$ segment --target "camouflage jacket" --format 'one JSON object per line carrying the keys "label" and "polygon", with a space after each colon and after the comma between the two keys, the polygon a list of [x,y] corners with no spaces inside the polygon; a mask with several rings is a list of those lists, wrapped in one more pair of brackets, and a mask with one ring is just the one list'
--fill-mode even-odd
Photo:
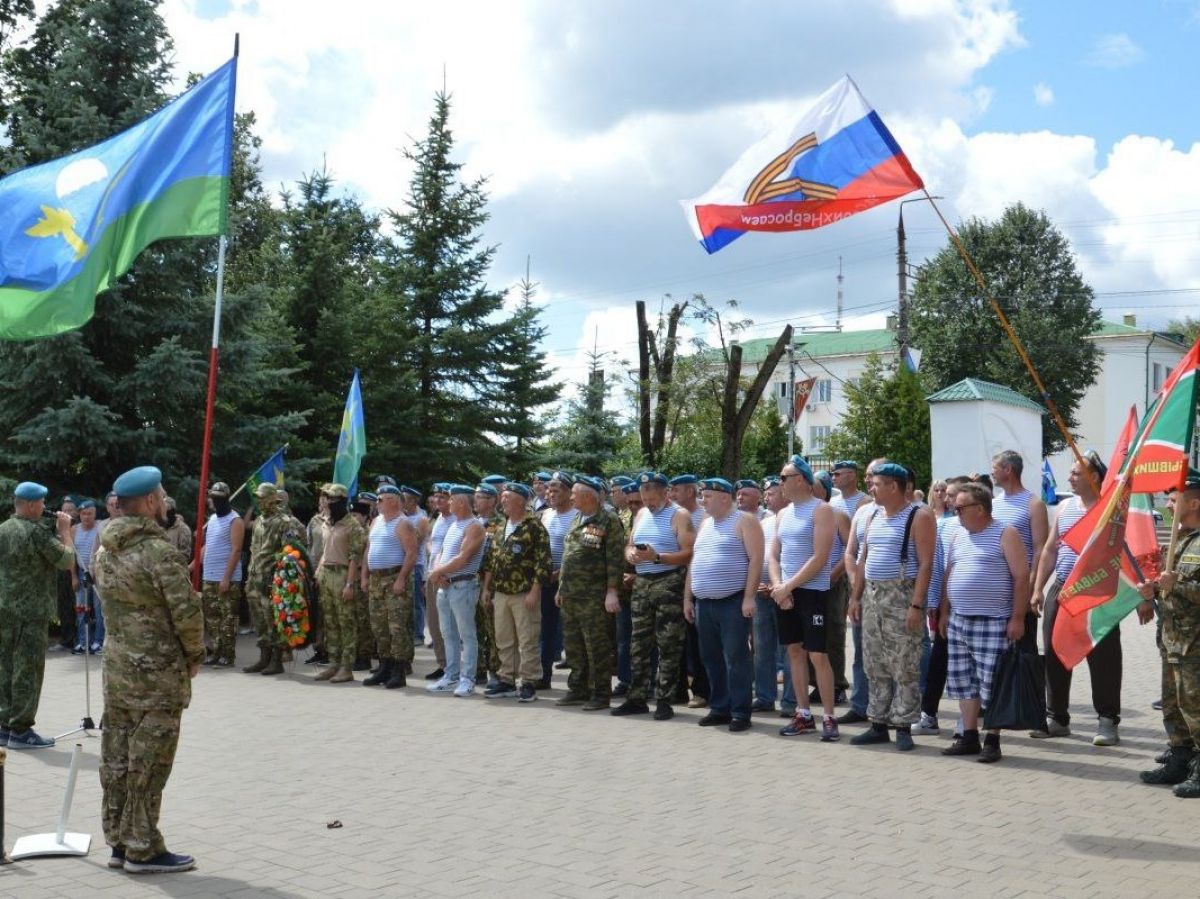
{"label": "camouflage jacket", "polygon": [[367,545],[367,531],[354,515],[348,513],[336,523],[323,518],[317,530],[320,536],[323,552],[328,551],[331,557],[328,561],[334,565],[334,558],[342,551],[346,557],[345,561],[338,560],[337,564],[348,565],[351,560],[361,560]]}
{"label": "camouflage jacket", "polygon": [[1169,662],[1178,662],[1184,660],[1200,662],[1200,531],[1193,531],[1180,538],[1176,566],[1178,580],[1173,590],[1159,597],[1159,610],[1162,622],[1161,641]]}
{"label": "camouflage jacket", "polygon": [[103,665],[104,703],[135,709],[174,709],[186,707],[192,698],[188,667],[204,659],[203,619],[199,597],[191,589],[186,566],[157,523],[141,516],[121,516],[105,528],[95,563],[96,582],[103,596],[106,631]]}
{"label": "camouflage jacket", "polygon": [[508,519],[503,516],[489,527],[488,536],[491,546],[482,570],[491,573],[491,587],[494,592],[519,595],[527,593],[535,582],[544,583],[549,582],[551,562],[548,533],[537,516],[531,513],[518,522],[511,535],[505,536]]}
{"label": "camouflage jacket", "polygon": [[477,519],[484,528],[483,554],[480,563],[480,572],[486,571],[494,540],[493,536],[497,525],[503,527],[507,520],[506,516],[496,510],[486,521],[481,518]]}
{"label": "camouflage jacket", "polygon": [[625,531],[616,513],[600,508],[591,517],[578,516],[565,537],[558,592],[563,598],[588,599],[603,599],[607,588],[619,589],[625,565],[624,558]]}
{"label": "camouflage jacket", "polygon": [[[624,581],[624,575],[635,575],[636,571],[635,566],[631,565],[627,561],[623,561],[623,567],[622,571],[623,575],[619,593],[620,598],[623,602],[627,602],[631,599],[632,593],[632,584],[626,587]],[[627,508],[617,513],[623,527],[626,535],[628,535],[632,529],[633,515],[633,509]]]}
{"label": "camouflage jacket", "polygon": [[74,551],[72,545],[64,545],[57,537],[50,522],[34,521],[14,516],[0,524],[0,610],[28,618],[43,616],[54,617],[57,613],[57,570],[69,570],[74,564]]}
{"label": "camouflage jacket", "polygon": [[165,537],[183,556],[185,562],[190,562],[194,550],[192,530],[181,517],[177,516],[173,524],[168,528],[164,528]]}
{"label": "camouflage jacket", "polygon": [[273,576],[276,554],[287,544],[295,544],[306,549],[304,525],[285,510],[278,510],[256,519],[251,540],[249,567],[247,579],[247,589],[257,593],[265,592]]}

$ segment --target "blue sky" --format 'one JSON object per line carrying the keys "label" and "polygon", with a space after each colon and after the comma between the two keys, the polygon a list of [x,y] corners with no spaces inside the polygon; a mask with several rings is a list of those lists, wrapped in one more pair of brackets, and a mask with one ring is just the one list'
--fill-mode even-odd
{"label": "blue sky", "polygon": [[[786,322],[801,326],[832,322],[839,257],[844,268],[847,327],[878,327],[895,304],[895,203],[803,235],[750,235],[710,258],[695,244],[677,201],[705,192],[744,149],[783,119],[798,117],[817,95],[848,70],[891,129],[951,218],[995,217],[1016,200],[1046,211],[1073,242],[1081,268],[1108,318],[1131,312],[1153,326],[1198,305],[1200,279],[1200,149],[1194,91],[1200,0],[1145,0],[1138,2],[1052,0],[694,0],[684,3],[444,0],[436,5],[344,0],[333,16],[324,0],[164,0],[180,72],[213,70],[228,53],[235,30],[243,35],[238,107],[258,113],[268,183],[283,186],[325,164],[343,187],[377,210],[403,203],[408,172],[398,150],[423,132],[444,73],[453,97],[452,125],[467,175],[487,175],[492,199],[485,239],[499,248],[490,281],[505,288],[522,277],[528,256],[541,291],[552,361],[566,380],[580,380],[592,343],[625,359],[635,355],[633,302],[702,292],[715,304],[735,299],[755,324],[747,336],[775,336]],[[917,262],[946,244],[929,209],[906,206],[911,259]]]}

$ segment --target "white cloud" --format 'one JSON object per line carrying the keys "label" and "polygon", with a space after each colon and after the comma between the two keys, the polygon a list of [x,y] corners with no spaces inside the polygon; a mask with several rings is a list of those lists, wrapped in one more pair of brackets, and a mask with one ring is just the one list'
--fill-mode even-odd
{"label": "white cloud", "polygon": [[1033,95],[1035,103],[1039,106],[1046,107],[1051,106],[1054,102],[1055,98],[1053,90],[1049,85],[1040,82],[1033,87]]}
{"label": "white cloud", "polygon": [[1101,68],[1116,69],[1128,67],[1140,62],[1144,55],[1144,50],[1125,33],[1115,33],[1101,36],[1093,45],[1085,60],[1088,65]]}

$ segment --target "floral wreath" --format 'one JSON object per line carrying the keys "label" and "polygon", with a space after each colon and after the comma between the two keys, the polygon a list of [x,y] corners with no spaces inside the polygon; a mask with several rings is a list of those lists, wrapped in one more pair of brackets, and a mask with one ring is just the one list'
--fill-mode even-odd
{"label": "floral wreath", "polygon": [[301,647],[307,643],[312,626],[306,586],[308,563],[302,550],[288,543],[276,556],[275,568],[270,597],[276,632],[280,639],[290,647]]}

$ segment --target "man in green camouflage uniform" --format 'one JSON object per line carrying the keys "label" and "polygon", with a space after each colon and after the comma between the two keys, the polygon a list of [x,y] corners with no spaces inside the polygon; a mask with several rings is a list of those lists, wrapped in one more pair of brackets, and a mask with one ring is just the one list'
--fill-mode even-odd
{"label": "man in green camouflage uniform", "polygon": [[393,690],[407,686],[407,672],[414,658],[413,623],[413,574],[420,543],[415,529],[404,514],[399,487],[384,483],[378,490],[378,514],[368,530],[368,547],[358,582],[368,598],[372,628],[381,661],[379,670],[362,682],[366,686],[382,685]]}
{"label": "man in green camouflage uniform", "polygon": [[168,852],[157,826],[163,791],[170,774],[178,742],[182,712],[191,700],[190,682],[204,657],[203,616],[199,598],[191,589],[185,565],[159,525],[166,517],[160,471],[148,466],[127,471],[113,484],[124,514],[105,528],[95,563],[97,583],[103,593],[108,630],[103,666],[105,712],[102,727],[100,778],[103,791],[102,822],[106,841],[113,849],[109,865],[134,873],[183,871],[195,866],[193,857]]}
{"label": "man in green camouflage uniform", "polygon": [[275,626],[275,617],[270,598],[277,554],[287,545],[305,548],[305,528],[287,509],[286,494],[271,483],[261,483],[255,491],[261,515],[256,519],[251,541],[249,567],[246,589],[247,601],[258,608],[257,628],[260,659],[254,664],[243,668],[243,672],[270,675],[283,673],[283,658],[284,644]]}
{"label": "man in green camouflage uniform", "polygon": [[314,679],[336,683],[352,681],[357,645],[357,626],[355,585],[359,577],[359,567],[366,544],[366,532],[348,509],[348,490],[343,484],[328,484],[325,490],[328,500],[328,518],[321,523],[322,541],[322,559],[316,571],[326,644],[331,663]]}
{"label": "man in green camouflage uniform", "polygon": [[[494,609],[490,600],[482,592],[480,601],[476,606],[476,627],[479,649],[476,683],[488,682],[490,686],[497,683],[500,661],[496,641]],[[492,544],[491,535],[494,528],[508,520],[497,509],[500,488],[494,483],[489,483],[485,480],[478,485],[474,497],[474,512],[485,530],[484,554],[480,564],[480,572],[485,571]],[[501,476],[491,475],[490,480]]]}
{"label": "man in green camouflage uniform", "polygon": [[47,489],[39,484],[23,481],[14,491],[15,514],[0,526],[0,745],[7,745],[14,749],[42,748],[54,745],[54,739],[40,737],[32,728],[40,699],[49,624],[56,613],[58,571],[71,569],[75,562],[69,515],[61,512],[56,514],[53,527],[43,517]]}
{"label": "man in green camouflage uniform", "polygon": [[[632,674],[631,665],[632,617],[631,604],[633,588],[636,577],[635,567],[625,560],[621,585],[618,594],[620,608],[616,620],[615,669],[618,681],[617,687],[613,690],[613,697],[627,697]],[[626,536],[631,532],[634,517],[642,507],[638,484],[634,479],[626,476],[619,476],[612,479],[613,497],[622,496],[617,513]]]}
{"label": "man in green camouflage uniform", "polygon": [[556,602],[562,610],[566,655],[571,661],[567,695],[558,701],[557,705],[582,705],[585,711],[604,709],[610,706],[615,648],[615,614],[620,610],[618,594],[624,570],[624,530],[617,515],[600,504],[604,484],[597,478],[578,476],[572,490],[572,501],[579,514],[565,537]]}
{"label": "man in green camouflage uniform", "polygon": [[[246,526],[230,505],[230,488],[225,482],[215,482],[208,491],[213,512],[204,531],[205,543],[202,549],[201,568],[202,572],[201,597],[207,635],[213,644],[213,651],[204,664],[217,667],[232,667],[235,659],[238,607],[244,591],[241,576],[241,560]],[[221,558],[225,559],[224,564],[218,564]]]}
{"label": "man in green camouflage uniform", "polygon": [[[1140,773],[1141,781],[1150,784],[1174,784],[1174,794],[1181,798],[1200,798],[1200,643],[1200,472],[1191,470],[1183,489],[1175,494],[1175,516],[1182,533],[1178,540],[1175,570],[1160,575],[1155,586],[1161,623],[1160,643],[1162,652],[1162,709],[1170,746],[1165,762],[1160,768]],[[1144,596],[1148,585],[1140,585]]]}

